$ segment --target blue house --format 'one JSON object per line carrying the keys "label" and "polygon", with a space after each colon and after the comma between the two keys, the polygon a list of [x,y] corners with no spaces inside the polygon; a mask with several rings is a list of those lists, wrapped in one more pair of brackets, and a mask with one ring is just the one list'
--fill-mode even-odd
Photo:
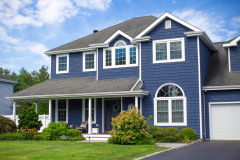
{"label": "blue house", "polygon": [[8,77],[1,74],[0,75],[0,116],[3,115],[8,115],[13,114],[12,111],[13,113],[12,105],[12,101],[10,100],[5,99],[5,97],[9,96],[13,94],[13,85],[18,82],[13,80]]}
{"label": "blue house", "polygon": [[214,139],[240,139],[240,62],[240,36],[226,42],[213,43],[204,31],[166,12],[158,18],[152,16],[136,17],[100,31],[96,31],[92,34],[45,52],[51,59],[51,79],[28,88],[6,98],[13,100],[15,110],[15,102],[29,102],[36,103],[49,102],[50,121],[63,122],[79,126],[84,122],[88,122],[88,134],[97,133],[104,133],[111,130],[111,118],[117,116],[121,111],[135,107],[140,110],[141,114],[146,117],[152,115],[151,124],[161,127],[176,127],[180,129],[187,127],[194,129],[197,133],[198,138],[203,139],[207,138]]}

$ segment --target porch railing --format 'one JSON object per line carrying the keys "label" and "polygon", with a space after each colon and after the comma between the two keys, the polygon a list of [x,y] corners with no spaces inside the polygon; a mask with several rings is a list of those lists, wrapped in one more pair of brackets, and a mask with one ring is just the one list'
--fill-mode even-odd
{"label": "porch railing", "polygon": [[[50,116],[45,114],[43,115],[39,115],[39,120],[41,120],[43,125],[42,126],[39,131],[40,132],[42,132],[43,129],[47,128],[49,123],[50,123],[49,117]],[[13,115],[1,115],[8,118],[12,120],[13,120]],[[19,122],[18,124],[19,117],[18,119],[18,115],[16,115],[15,120],[16,118],[16,122],[15,122],[18,127]]]}

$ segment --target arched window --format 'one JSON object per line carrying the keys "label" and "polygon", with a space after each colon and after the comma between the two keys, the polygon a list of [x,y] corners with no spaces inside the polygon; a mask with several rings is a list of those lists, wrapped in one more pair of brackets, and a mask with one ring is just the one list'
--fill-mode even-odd
{"label": "arched window", "polygon": [[118,41],[115,43],[115,47],[127,46],[125,45],[127,44],[123,41]]}
{"label": "arched window", "polygon": [[186,98],[184,93],[181,87],[177,85],[172,83],[168,83],[161,86],[160,86],[155,95],[154,102],[154,124],[158,126],[182,126],[187,125],[186,108]]}

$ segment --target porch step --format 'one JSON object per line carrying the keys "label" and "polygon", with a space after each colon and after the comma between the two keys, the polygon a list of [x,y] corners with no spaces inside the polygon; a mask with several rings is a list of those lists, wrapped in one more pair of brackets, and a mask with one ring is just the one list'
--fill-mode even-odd
{"label": "porch step", "polygon": [[85,139],[89,141],[89,140],[92,141],[90,140],[97,141],[106,141],[112,136],[108,134],[82,134],[82,135]]}

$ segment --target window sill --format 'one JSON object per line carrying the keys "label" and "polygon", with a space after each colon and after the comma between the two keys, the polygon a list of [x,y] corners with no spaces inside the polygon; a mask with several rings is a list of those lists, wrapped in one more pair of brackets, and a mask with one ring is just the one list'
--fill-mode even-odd
{"label": "window sill", "polygon": [[56,74],[60,74],[69,73],[68,71],[57,71]]}
{"label": "window sill", "polygon": [[132,65],[122,65],[108,66],[103,66],[103,69],[107,69],[120,68],[134,67],[137,67],[138,65],[139,64],[134,64]]}
{"label": "window sill", "polygon": [[187,126],[187,123],[154,123],[154,126]]}
{"label": "window sill", "polygon": [[91,72],[96,71],[96,69],[83,69],[83,72]]}
{"label": "window sill", "polygon": [[155,63],[165,63],[178,62],[184,62],[186,60],[184,59],[177,59],[175,60],[156,60],[152,62]]}

